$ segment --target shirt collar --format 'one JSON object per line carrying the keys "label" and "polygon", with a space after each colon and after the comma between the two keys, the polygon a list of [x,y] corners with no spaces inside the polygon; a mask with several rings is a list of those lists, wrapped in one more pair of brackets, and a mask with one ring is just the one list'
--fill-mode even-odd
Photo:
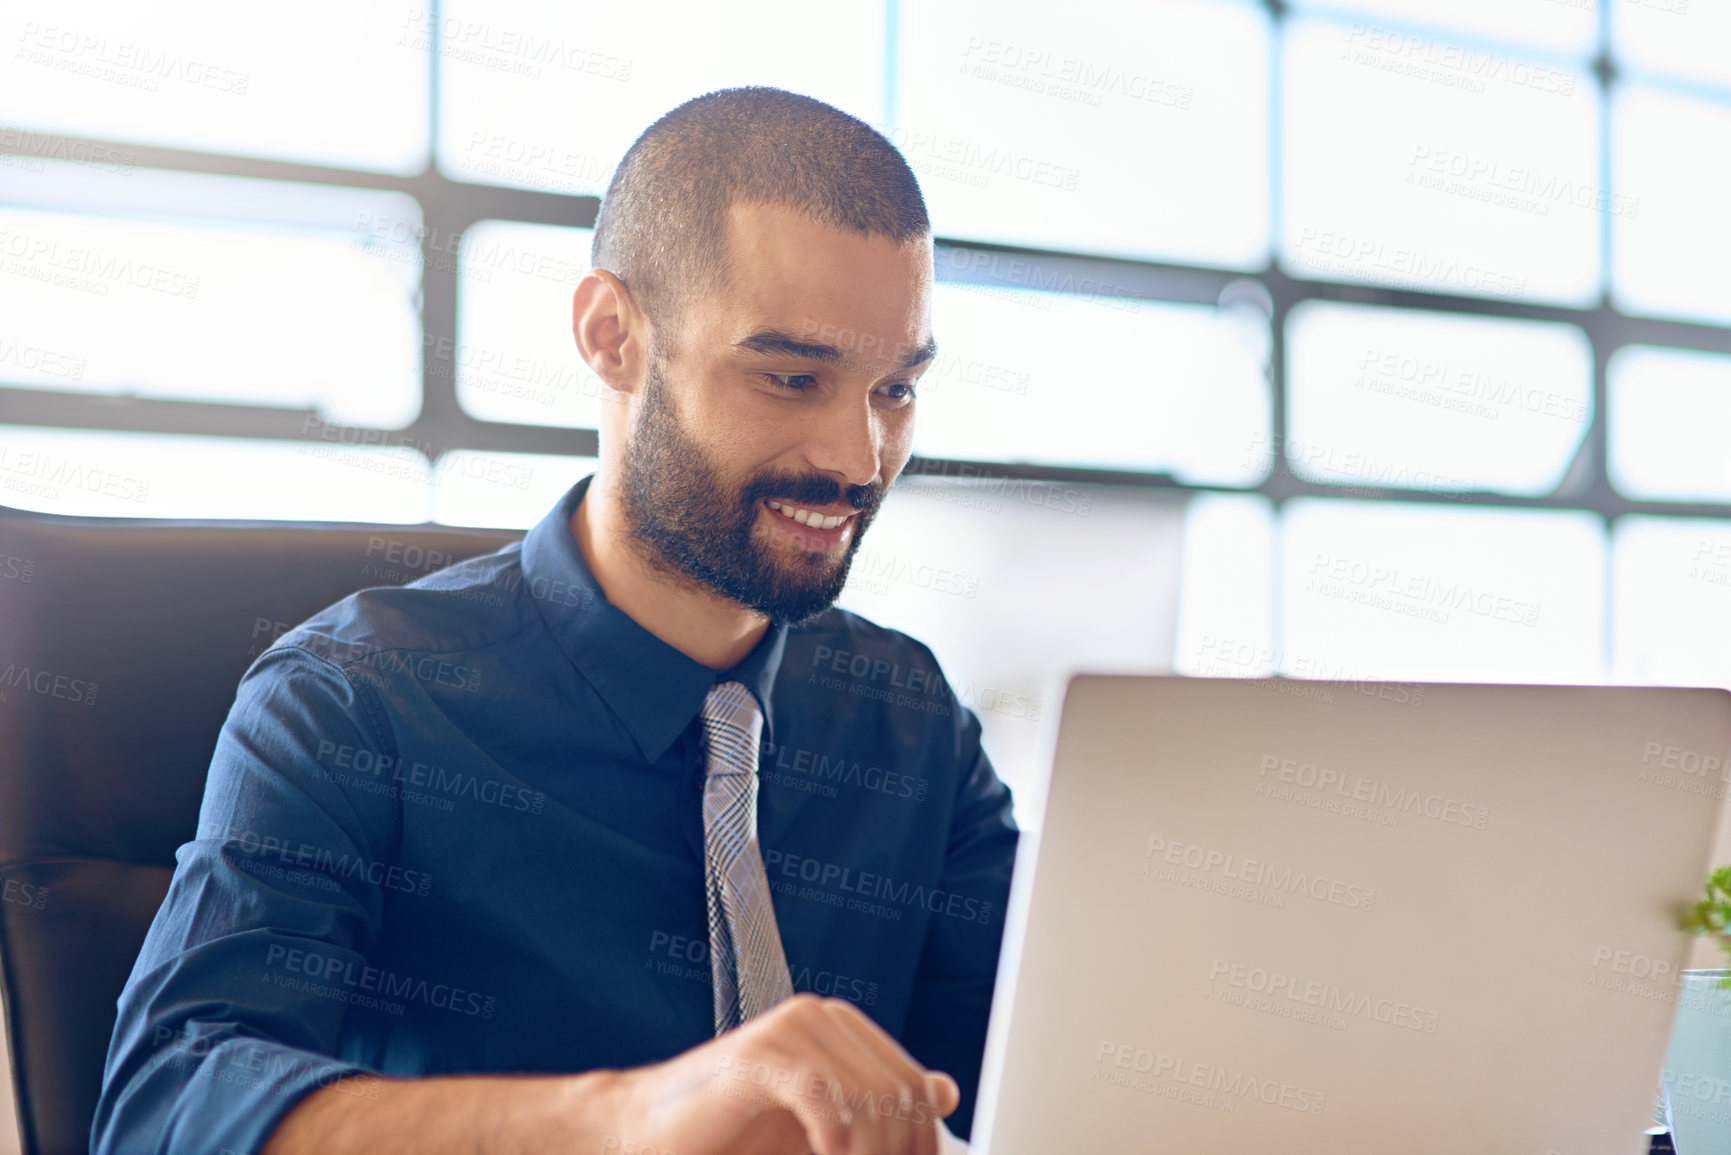
{"label": "shirt collar", "polygon": [[606,599],[570,529],[571,518],[593,478],[593,473],[577,482],[525,537],[521,557],[526,592],[538,606],[560,648],[627,727],[647,761],[656,763],[698,714],[710,689],[720,681],[739,681],[754,693],[764,717],[763,738],[772,743],[772,689],[784,653],[787,626],[772,623],[753,650],[732,669],[718,672],[664,642]]}

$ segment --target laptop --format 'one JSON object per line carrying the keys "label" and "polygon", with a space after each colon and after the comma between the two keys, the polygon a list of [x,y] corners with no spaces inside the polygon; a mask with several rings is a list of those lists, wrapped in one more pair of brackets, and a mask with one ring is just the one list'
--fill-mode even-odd
{"label": "laptop", "polygon": [[1699,894],[1714,841],[1731,731],[1731,694],[1723,690],[1286,681],[1083,675],[1070,679],[1055,734],[1042,826],[1023,835],[1012,890],[972,1144],[975,1155],[1050,1155],[1054,1152],[1310,1155],[1399,1152],[1403,1155],[1635,1155],[1644,1151],[1689,941],[1676,915]]}

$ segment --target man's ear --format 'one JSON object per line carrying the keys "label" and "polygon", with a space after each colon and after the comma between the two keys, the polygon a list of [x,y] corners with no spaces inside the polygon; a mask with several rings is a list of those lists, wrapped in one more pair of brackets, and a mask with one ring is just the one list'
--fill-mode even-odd
{"label": "man's ear", "polygon": [[644,379],[649,345],[649,325],[646,317],[625,285],[612,271],[592,268],[580,281],[573,294],[573,332],[575,343],[582,359],[605,386],[621,394],[633,394]]}

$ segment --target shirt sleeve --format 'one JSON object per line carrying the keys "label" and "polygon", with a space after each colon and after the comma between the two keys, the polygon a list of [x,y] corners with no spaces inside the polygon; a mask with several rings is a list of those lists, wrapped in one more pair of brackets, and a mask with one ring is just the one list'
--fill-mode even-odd
{"label": "shirt sleeve", "polygon": [[941,885],[955,913],[937,915],[930,922],[911,999],[903,1043],[926,1067],[950,1072],[960,1086],[960,1105],[944,1122],[958,1136],[970,1138],[1018,833],[1009,788],[998,778],[982,746],[980,721],[952,695],[952,739],[958,783]]}
{"label": "shirt sleeve", "polygon": [[369,683],[353,683],[342,670],[294,645],[278,645],[249,668],[218,738],[194,840],[178,848],[172,881],[121,996],[92,1131],[95,1155],[205,1151],[256,1152],[289,1109],[310,1091],[367,1068],[334,1057],[350,991],[318,979],[346,966],[361,967],[382,919],[383,896],[364,870],[332,869],[332,864],[387,859],[396,830],[391,801],[342,788],[326,769],[334,752],[349,746],[349,758],[381,755]]}

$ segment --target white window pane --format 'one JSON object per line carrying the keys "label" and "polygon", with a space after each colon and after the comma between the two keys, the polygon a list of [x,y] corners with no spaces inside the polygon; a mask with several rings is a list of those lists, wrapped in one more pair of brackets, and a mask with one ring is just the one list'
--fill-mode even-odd
{"label": "white window pane", "polygon": [[907,632],[931,647],[961,701],[981,717],[987,754],[1016,795],[1018,821],[1033,829],[1040,814],[1035,788],[1049,753],[1041,743],[1066,672],[1074,670],[1160,672],[1170,668],[1184,502],[1168,493],[1114,487],[982,482],[976,484],[908,476],[896,482],[862,541],[839,605],[886,626]]}
{"label": "white window pane", "polygon": [[10,46],[0,76],[0,101],[10,123],[61,133],[407,174],[424,169],[428,154],[429,58],[415,44],[425,23],[425,5],[394,0],[309,0],[286,9],[237,5],[219,0],[162,0],[145,6],[125,0],[28,0],[0,7],[0,41]]}
{"label": "white window pane", "polygon": [[1180,596],[1173,665],[1175,672],[1191,676],[1226,677],[1263,677],[1276,671],[1273,581],[1274,569],[1274,516],[1268,500],[1254,495],[1198,494],[1191,497],[1185,511]]}
{"label": "white window pane", "polygon": [[1314,481],[1446,491],[1485,489],[1524,495],[1549,493],[1562,481],[1586,433],[1592,412],[1592,351],[1584,333],[1573,325],[1324,302],[1303,302],[1289,314],[1287,350],[1289,405],[1286,457],[1296,474]]}
{"label": "white window pane", "polygon": [[0,504],[48,513],[108,517],[246,519],[413,523],[429,520],[432,481],[430,462],[411,446],[361,446],[345,440],[299,442],[0,426]]}
{"label": "white window pane", "polygon": [[712,89],[751,84],[776,86],[822,99],[874,125],[884,121],[884,12],[882,0],[869,0],[815,10],[803,0],[735,0],[724,5],[690,0],[656,0],[628,5],[546,0],[444,0],[437,39],[441,69],[438,162],[441,171],[464,180],[580,194],[599,194],[622,154],[641,131],[670,108]]}
{"label": "white window pane", "polygon": [[1620,681],[1667,684],[1731,686],[1731,524],[1720,520],[1627,516],[1617,520],[1613,535],[1613,676]]}
{"label": "white window pane", "polygon": [[1612,239],[1612,294],[1618,306],[1628,311],[1723,323],[1731,320],[1731,280],[1724,273],[1731,260],[1731,231],[1725,224],[1726,193],[1731,187],[1731,103],[1714,103],[1631,86],[1619,86],[1613,98],[1611,133],[1614,183],[1631,210],[1615,215]]}
{"label": "white window pane", "polygon": [[1626,496],[1637,499],[1691,501],[1731,501],[1731,448],[1726,439],[1731,426],[1731,356],[1648,346],[1628,346],[1613,355],[1608,366],[1609,472],[1613,485]]}
{"label": "white window pane", "polygon": [[1070,6],[1059,21],[1041,0],[916,0],[900,7],[896,140],[919,177],[939,236],[1242,268],[1262,268],[1268,250],[1269,30],[1265,12],[1244,4],[1178,0],[1157,4],[1121,0]]}
{"label": "white window pane", "polygon": [[442,453],[434,464],[433,521],[451,525],[494,528],[527,529],[540,521],[577,480],[594,471],[597,459],[577,456],[488,452],[464,449]]}
{"label": "white window pane", "polygon": [[1610,5],[1612,54],[1620,65],[1722,85],[1731,84],[1731,7],[1719,0],[1623,0]]}
{"label": "white window pane", "polygon": [[[328,423],[402,428],[420,408],[417,207],[408,196],[137,170],[126,180],[137,196],[103,205],[87,195],[87,174],[57,163],[0,191],[0,382],[42,389],[314,409]],[[243,204],[259,212],[251,221],[235,211]],[[86,211],[53,211],[43,202]],[[402,225],[396,238],[386,221]]]}
{"label": "white window pane", "polygon": [[482,420],[597,429],[605,393],[600,381],[579,358],[572,330],[572,298],[575,286],[589,268],[591,229],[483,220],[464,232],[459,257],[458,338],[455,344],[435,340],[428,351],[434,375],[456,373],[458,402],[465,411]]}
{"label": "white window pane", "polygon": [[1430,36],[1373,26],[1291,21],[1285,38],[1282,263],[1298,275],[1486,297],[1586,304],[1597,298],[1601,281],[1601,217],[1617,205],[1599,179],[1598,95],[1592,78],[1575,68],[1502,56]]}
{"label": "white window pane", "polygon": [[919,384],[914,452],[929,457],[1166,472],[1195,484],[1248,484],[1266,473],[1265,464],[1249,447],[1268,438],[1270,401],[1262,362],[1267,338],[1248,329],[1241,310],[939,283],[934,304],[934,330],[940,354]]}
{"label": "white window pane", "polygon": [[1282,543],[1284,670],[1304,677],[1333,677],[1332,670],[1347,668],[1357,676],[1416,680],[1566,683],[1601,680],[1604,672],[1605,584],[1604,532],[1600,520],[1590,513],[1456,508],[1298,498],[1286,506]]}
{"label": "white window pane", "polygon": [[1298,11],[1347,10],[1361,13],[1370,18],[1359,23],[1373,27],[1376,18],[1420,25],[1578,56],[1589,55],[1598,43],[1597,0],[1299,0],[1293,5]]}

